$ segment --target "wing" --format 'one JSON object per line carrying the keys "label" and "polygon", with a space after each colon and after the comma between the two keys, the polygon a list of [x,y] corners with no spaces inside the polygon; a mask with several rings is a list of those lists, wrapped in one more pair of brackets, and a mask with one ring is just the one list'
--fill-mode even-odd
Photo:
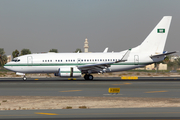
{"label": "wing", "polygon": [[103,72],[103,69],[106,69],[110,67],[111,65],[112,64],[122,62],[128,61],[127,60],[130,53],[130,50],[132,49],[127,50],[127,51],[123,56],[121,59],[122,60],[112,62],[108,62],[102,63],[93,64],[83,65],[77,66],[78,69],[80,69],[82,73],[88,73],[99,72]]}

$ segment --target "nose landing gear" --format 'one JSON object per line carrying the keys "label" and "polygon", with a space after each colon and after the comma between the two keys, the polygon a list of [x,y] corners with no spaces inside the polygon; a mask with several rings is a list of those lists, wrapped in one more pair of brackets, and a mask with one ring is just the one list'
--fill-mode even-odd
{"label": "nose landing gear", "polygon": [[23,76],[23,80],[26,81],[27,79],[27,77],[25,76]]}

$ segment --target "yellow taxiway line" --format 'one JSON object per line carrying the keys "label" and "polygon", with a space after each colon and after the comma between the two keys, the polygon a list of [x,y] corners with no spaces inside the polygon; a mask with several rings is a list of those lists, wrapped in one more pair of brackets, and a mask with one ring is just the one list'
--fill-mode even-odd
{"label": "yellow taxiway line", "polygon": [[37,113],[39,112],[35,113],[36,114],[49,115],[58,115],[60,114],[50,113]]}
{"label": "yellow taxiway line", "polygon": [[164,92],[168,92],[166,91],[150,91],[148,92],[144,92],[147,93],[155,93]]}
{"label": "yellow taxiway line", "polygon": [[111,84],[114,85],[128,85],[133,83],[124,83],[122,84]]}

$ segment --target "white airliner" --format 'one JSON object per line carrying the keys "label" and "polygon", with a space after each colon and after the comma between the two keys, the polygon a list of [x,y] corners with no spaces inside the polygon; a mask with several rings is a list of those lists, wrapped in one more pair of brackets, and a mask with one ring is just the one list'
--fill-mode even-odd
{"label": "white airliner", "polygon": [[31,54],[20,56],[15,58],[10,62],[4,65],[5,68],[15,72],[17,73],[15,74],[24,76],[23,81],[27,79],[24,73],[54,73],[55,76],[66,77],[81,77],[84,73],[84,80],[93,80],[92,73],[97,73],[114,72],[128,70],[136,68],[141,67],[157,62],[164,60],[166,55],[176,53],[176,51],[172,52],[163,52],[167,37],[172,17],[173,16],[164,16],[162,19],[146,38],[139,46],[120,52],[107,52],[108,48],[107,48],[101,53],[49,53]]}

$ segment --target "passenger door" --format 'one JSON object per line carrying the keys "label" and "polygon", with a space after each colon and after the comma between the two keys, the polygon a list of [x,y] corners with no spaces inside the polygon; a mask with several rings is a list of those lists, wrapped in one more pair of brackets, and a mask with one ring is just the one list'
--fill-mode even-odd
{"label": "passenger door", "polygon": [[139,57],[140,56],[136,55],[134,57],[134,64],[137,65],[139,64]]}
{"label": "passenger door", "polygon": [[33,60],[32,56],[27,56],[27,64],[28,66],[32,66],[33,62]]}

